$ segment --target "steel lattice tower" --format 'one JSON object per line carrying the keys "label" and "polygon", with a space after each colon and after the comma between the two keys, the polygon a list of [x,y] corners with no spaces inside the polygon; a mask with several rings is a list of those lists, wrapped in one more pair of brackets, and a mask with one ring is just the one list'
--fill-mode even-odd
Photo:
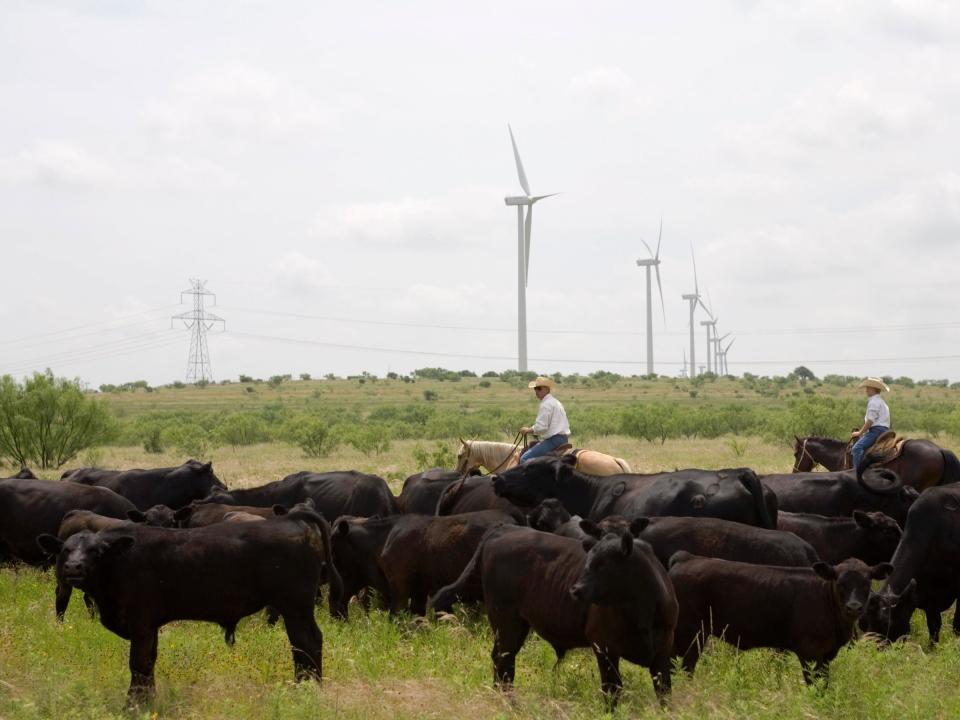
{"label": "steel lattice tower", "polygon": [[193,295],[193,310],[188,312],[173,316],[170,321],[181,320],[187,328],[191,330],[191,341],[186,373],[186,382],[209,381],[213,380],[206,335],[208,330],[212,329],[217,323],[222,323],[225,331],[225,321],[217,315],[205,311],[204,304],[206,297],[213,297],[212,305],[216,305],[216,296],[205,288],[205,281],[190,278],[191,288],[181,292],[181,303],[184,295]]}

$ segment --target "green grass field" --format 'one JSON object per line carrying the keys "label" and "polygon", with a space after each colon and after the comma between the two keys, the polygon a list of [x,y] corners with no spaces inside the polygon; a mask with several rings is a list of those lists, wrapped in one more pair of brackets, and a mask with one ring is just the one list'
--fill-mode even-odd
{"label": "green grass field", "polygon": [[[459,616],[455,622],[392,620],[380,610],[366,615],[353,605],[349,624],[332,621],[322,606],[316,611],[324,636],[324,684],[292,682],[292,662],[283,628],[267,626],[259,615],[241,623],[234,648],[225,646],[220,629],[212,624],[174,623],[162,630],[157,669],[158,697],[142,716],[179,718],[456,717],[487,718],[594,718],[606,714],[593,655],[587,649],[570,653],[557,670],[550,646],[532,636],[519,656],[516,689],[507,695],[492,689],[491,636],[484,617]],[[729,718],[944,718],[960,716],[960,644],[948,631],[937,649],[928,648],[925,626],[918,614],[911,640],[883,652],[867,639],[843,650],[833,665],[827,687],[805,687],[796,657],[761,650],[742,653],[721,643],[712,643],[693,677],[676,676],[673,696],[665,712],[657,705],[647,671],[625,663],[626,693],[614,717]],[[88,616],[78,596],[73,599],[64,625],[54,621],[52,574],[29,569],[0,571],[0,718],[89,718],[130,717],[125,705],[128,645]],[[319,390],[322,401],[370,406],[421,401],[424,388],[436,390],[439,402],[455,407],[490,402],[535,412],[536,402],[524,391],[496,381],[484,389],[472,378],[461,383],[323,382],[284,383],[277,391],[259,384],[251,394],[240,384],[110,395],[121,416],[166,410],[236,409],[241,403],[306,402]],[[216,473],[230,486],[249,486],[277,479],[292,471],[353,468],[381,474],[397,493],[403,477],[418,470],[413,452],[418,441],[400,440],[380,455],[365,455],[344,444],[326,458],[308,459],[293,445],[270,443],[241,447],[214,447],[210,452]],[[618,435],[590,439],[590,447],[626,458],[640,472],[695,466],[714,467],[751,466],[759,472],[788,472],[792,464],[791,448],[754,437],[670,440],[660,445]],[[663,381],[646,388],[642,380],[625,387],[564,389],[565,405],[620,403],[636,394],[691,403],[687,385]],[[138,447],[106,447],[98,455],[103,467],[129,468],[179,464],[184,458],[176,453],[148,454]],[[740,384],[721,380],[705,389],[699,400],[718,392],[759,404],[771,402],[767,397],[746,398]],[[956,391],[922,387],[920,401],[941,401]],[[43,471],[44,477],[57,478],[62,470]]]}

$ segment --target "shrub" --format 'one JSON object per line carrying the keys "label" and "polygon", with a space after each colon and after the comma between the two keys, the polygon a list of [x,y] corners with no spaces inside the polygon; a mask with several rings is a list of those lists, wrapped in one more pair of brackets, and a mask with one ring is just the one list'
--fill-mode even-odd
{"label": "shrub", "polygon": [[432,452],[425,449],[422,445],[418,444],[414,447],[412,453],[414,461],[418,469],[423,470],[436,467],[449,468],[453,467],[456,463],[456,455],[449,445],[441,441],[437,441]]}
{"label": "shrub", "polygon": [[316,417],[304,417],[291,421],[292,431],[291,435],[293,440],[297,444],[307,457],[319,458],[328,455],[338,444],[338,439],[328,424]]}
{"label": "shrub", "polygon": [[233,413],[225,418],[219,425],[216,432],[218,439],[223,443],[228,444],[234,447],[247,446],[266,441],[270,439],[265,423],[254,415],[246,413]]}
{"label": "shrub", "polygon": [[429,401],[435,401],[438,399],[438,395],[436,391],[430,390],[424,390],[423,393],[424,400]]}
{"label": "shrub", "polygon": [[383,452],[389,450],[391,444],[387,427],[383,425],[371,423],[355,428],[348,438],[348,443],[366,456],[373,452],[379,455]]}
{"label": "shrub", "polygon": [[86,394],[80,389],[79,382],[56,377],[48,370],[18,384],[9,374],[0,378],[0,456],[20,465],[36,464],[42,468],[59,467],[73,458],[83,449],[108,441],[115,433],[117,428],[114,416],[105,402]]}

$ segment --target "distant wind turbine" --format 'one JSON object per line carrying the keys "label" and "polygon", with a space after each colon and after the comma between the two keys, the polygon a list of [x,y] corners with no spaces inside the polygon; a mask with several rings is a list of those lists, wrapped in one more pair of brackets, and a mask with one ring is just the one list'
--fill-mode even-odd
{"label": "distant wind turbine", "polygon": [[733,338],[727,345],[727,346],[720,351],[720,353],[723,369],[723,375],[729,374],[729,370],[727,362],[727,354],[729,350],[732,346],[736,338]]}
{"label": "distant wind turbine", "polygon": [[691,253],[693,264],[695,286],[693,294],[683,294],[682,299],[687,300],[689,304],[690,349],[690,358],[689,363],[691,380],[696,374],[695,347],[695,340],[694,336],[695,328],[694,316],[697,303],[706,311],[709,312],[700,295],[697,277],[694,250],[691,242]]}
{"label": "distant wind turbine", "polygon": [[654,372],[653,357],[653,332],[652,307],[651,267],[654,268],[661,301],[661,305],[664,315],[665,324],[665,310],[659,269],[660,261],[659,256],[662,237],[662,219],[661,217],[656,254],[641,237],[642,242],[650,254],[650,258],[636,260],[637,266],[645,267],[646,277],[646,333],[647,355],[647,374],[651,376]]}
{"label": "distant wind turbine", "polygon": [[[532,223],[532,208],[535,203],[558,193],[539,196],[532,196],[512,130],[508,123],[508,128],[516,164],[519,182],[524,194],[520,196],[507,196],[504,204],[517,206],[518,216],[518,371],[527,372],[526,294],[528,277],[530,246]],[[525,220],[523,210],[525,205],[527,209]]]}

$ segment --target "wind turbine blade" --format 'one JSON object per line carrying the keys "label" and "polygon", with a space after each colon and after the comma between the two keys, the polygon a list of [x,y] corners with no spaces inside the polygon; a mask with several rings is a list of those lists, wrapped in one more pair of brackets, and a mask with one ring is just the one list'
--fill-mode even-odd
{"label": "wind turbine blade", "polygon": [[736,339],[737,338],[733,338],[724,350],[724,353],[726,353],[734,343]]}
{"label": "wind turbine blade", "polygon": [[510,126],[508,123],[508,129],[510,136],[514,155],[517,168],[519,181],[522,188],[527,196],[531,195],[528,182],[524,170],[517,146]]}
{"label": "wind turbine blade", "polygon": [[663,313],[664,323],[664,327],[666,327],[665,318],[665,307],[663,298],[663,294],[660,276],[659,269],[659,264],[654,266],[656,274],[656,278],[660,296],[661,301],[661,305]]}
{"label": "wind turbine blade", "polygon": [[698,294],[697,296],[696,303],[700,305],[706,312],[712,321],[713,317],[709,309]]}
{"label": "wind turbine blade", "polygon": [[656,254],[654,255],[654,259],[659,260],[659,255],[662,238],[662,216],[660,222],[660,227],[658,235],[658,242]]}
{"label": "wind turbine blade", "polygon": [[718,340],[721,341],[725,340],[731,334],[730,331],[719,338]]}
{"label": "wind turbine blade", "polygon": [[641,237],[641,241],[648,251],[652,259],[653,257],[654,259],[654,254],[651,248],[646,241],[642,238]]}
{"label": "wind turbine blade", "polygon": [[527,285],[529,272],[529,259],[531,239],[532,221],[532,209],[533,205],[532,204],[528,206],[525,222],[525,241],[524,245],[525,255],[525,286]]}
{"label": "wind turbine blade", "polygon": [[531,204],[541,200],[547,198],[561,194],[562,193],[552,193],[546,195],[538,196],[534,196],[530,197]]}
{"label": "wind turbine blade", "polygon": [[693,265],[694,274],[695,282],[695,296],[696,294],[699,300],[699,291],[697,275],[694,251],[692,241],[691,244],[691,254]]}

